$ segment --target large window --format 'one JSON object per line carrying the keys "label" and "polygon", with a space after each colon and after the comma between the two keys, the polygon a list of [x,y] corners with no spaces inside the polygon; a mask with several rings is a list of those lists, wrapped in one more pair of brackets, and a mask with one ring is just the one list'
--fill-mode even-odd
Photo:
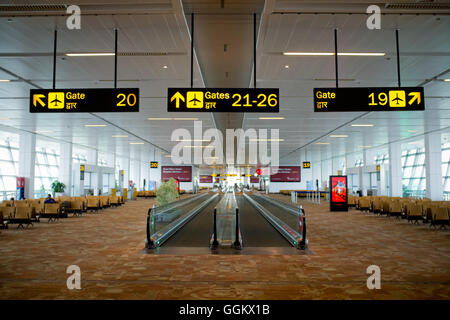
{"label": "large window", "polygon": [[385,164],[389,163],[389,154],[385,153],[387,154],[384,154],[378,155],[374,158],[375,162],[376,165],[381,164]]}
{"label": "large window", "polygon": [[19,151],[18,137],[19,136],[4,132],[0,132],[0,199],[5,200],[16,196],[16,178],[18,173]]}
{"label": "large window", "polygon": [[58,146],[47,143],[41,142],[36,148],[35,173],[35,192],[40,194],[40,196],[44,195],[51,192],[51,185],[53,181],[58,180],[59,172],[59,161],[60,155]]}
{"label": "large window", "polygon": [[403,177],[402,181],[403,185],[403,196],[425,196],[426,186],[425,156],[425,152],[423,148],[414,149],[406,150],[402,152],[402,159]]}
{"label": "large window", "polygon": [[450,143],[446,143],[442,145],[442,176],[443,190],[444,198],[449,201],[450,195]]}

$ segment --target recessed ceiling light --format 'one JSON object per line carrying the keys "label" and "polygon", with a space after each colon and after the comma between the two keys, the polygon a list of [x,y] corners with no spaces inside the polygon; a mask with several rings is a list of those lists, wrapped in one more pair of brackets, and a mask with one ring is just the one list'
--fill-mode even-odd
{"label": "recessed ceiling light", "polygon": [[289,68],[289,65],[287,65],[283,66],[287,69]]}
{"label": "recessed ceiling light", "polygon": [[417,132],[417,130],[408,130],[408,132],[413,133]]}
{"label": "recessed ceiling light", "polygon": [[90,124],[86,125],[83,126],[87,127],[105,127],[108,125],[102,124]]}
{"label": "recessed ceiling light", "polygon": [[347,135],[331,135],[328,137],[333,138],[346,138],[349,136]]}
{"label": "recessed ceiling light", "polygon": [[113,138],[126,138],[129,136],[127,135],[112,135]]}
{"label": "recessed ceiling light", "polygon": [[37,134],[47,133],[51,133],[54,131],[48,130],[38,130],[36,131],[33,132]]}
{"label": "recessed ceiling light", "polygon": [[450,82],[450,79],[445,79],[442,81],[446,82]]}
{"label": "recessed ceiling light", "polygon": [[[294,56],[333,56],[336,54],[333,52],[283,52],[283,55]],[[387,53],[379,52],[380,53],[372,52],[349,52],[345,53],[341,52],[337,54],[339,55],[337,56],[385,56],[386,54]]]}
{"label": "recessed ceiling light", "polygon": [[169,67],[166,65],[164,65],[163,68],[166,69]]}
{"label": "recessed ceiling light", "polygon": [[364,148],[370,148],[373,146],[367,145],[362,145],[359,147]]}
{"label": "recessed ceiling light", "polygon": [[173,156],[169,155],[165,155],[164,157],[171,158]]}
{"label": "recessed ceiling light", "polygon": [[7,117],[0,117],[0,120],[4,121],[9,120],[11,119]]}
{"label": "recessed ceiling light", "polygon": [[371,124],[351,124],[352,127],[372,127],[375,125]]}
{"label": "recessed ceiling light", "polygon": [[9,82],[12,80],[6,79],[0,79],[0,82]]}
{"label": "recessed ceiling light", "polygon": [[105,52],[101,53],[66,53],[66,56],[98,56],[113,56],[116,54],[114,53],[110,53]]}
{"label": "recessed ceiling light", "polygon": [[331,143],[327,142],[318,142],[314,144],[321,145],[328,145]]}
{"label": "recessed ceiling light", "polygon": [[145,143],[143,142],[131,142],[128,144],[133,145],[142,145]]}
{"label": "recessed ceiling light", "polygon": [[197,118],[173,118],[173,120],[189,120],[194,121],[199,119]]}
{"label": "recessed ceiling light", "polygon": [[283,120],[286,118],[284,117],[260,117],[257,119],[262,120]]}

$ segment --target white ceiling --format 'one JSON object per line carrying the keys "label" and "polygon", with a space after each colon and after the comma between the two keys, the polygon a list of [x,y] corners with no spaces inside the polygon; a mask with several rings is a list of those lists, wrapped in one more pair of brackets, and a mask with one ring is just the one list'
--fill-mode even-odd
{"label": "white ceiling", "polygon": [[[387,143],[410,138],[420,139],[424,132],[442,130],[446,134],[450,132],[450,83],[432,79],[450,68],[450,15],[383,15],[381,30],[368,30],[365,25],[366,14],[323,14],[323,6],[332,1],[266,1],[260,20],[257,53],[257,86],[280,88],[280,114],[286,120],[257,120],[262,114],[249,113],[244,115],[243,128],[278,128],[284,141],[280,143],[281,162],[294,163],[298,161],[300,152],[307,149],[308,156],[334,157],[362,151],[361,145],[385,148]],[[190,85],[190,33],[180,1],[134,1],[132,6],[125,1],[94,1],[106,4],[92,9],[93,1],[77,1],[82,6],[100,13],[82,15],[82,30],[68,30],[65,26],[65,15],[8,17],[0,12],[0,79],[12,79],[10,83],[0,83],[0,116],[9,118],[0,122],[0,129],[33,131],[52,130],[48,137],[123,155],[130,155],[146,161],[154,146],[170,152],[175,143],[170,141],[172,130],[182,127],[193,131],[193,121],[148,121],[147,117],[194,117],[202,120],[204,129],[224,125],[215,122],[211,114],[198,113],[170,114],[166,111],[167,87],[186,87]],[[395,28],[400,28],[402,86],[415,86],[425,83],[426,112],[313,113],[312,93],[314,87],[334,87],[334,57],[306,57],[282,56],[283,51],[333,51],[333,30],[336,26],[339,31],[339,52],[386,52],[386,57],[339,57],[340,86],[396,86]],[[58,33],[57,88],[99,88],[112,86],[114,57],[65,57],[65,52],[113,52],[115,27],[119,33],[118,87],[140,87],[140,112],[123,114],[104,113],[92,114],[29,114],[28,109],[29,90],[37,87],[52,88],[52,74],[53,30],[56,26]],[[214,16],[203,16],[196,27],[199,37],[196,41],[197,55],[200,61],[216,59],[215,63],[204,67],[194,59],[194,86],[202,87],[205,79],[219,84],[225,67],[233,74],[242,71],[246,73],[235,86],[242,86],[241,81],[252,82],[251,52],[239,59],[225,60],[217,57],[221,43],[237,44],[240,49],[245,42],[253,43],[251,28],[253,16],[249,13],[248,18],[241,16],[230,25],[230,29],[245,25],[246,31],[227,30],[224,42],[218,29],[214,34],[217,38],[209,42],[218,45],[207,52],[208,47],[197,42],[210,34],[205,28],[214,27]],[[207,5],[203,2],[185,1],[186,11],[205,10],[212,13],[221,11],[219,0],[216,5]],[[249,1],[244,4],[233,1],[224,1],[227,14],[250,7],[261,8],[261,1]],[[280,14],[272,12],[295,11],[304,5],[311,9],[316,2],[318,14]],[[350,127],[350,123],[370,123],[376,126],[367,128]],[[328,133],[349,135],[348,139],[326,137]],[[107,127],[85,128],[84,124],[107,124]],[[368,1],[342,1],[338,4],[354,3],[368,5]],[[123,134],[130,135],[124,139],[111,138]],[[333,143],[329,145],[315,145],[316,141]],[[167,53],[166,55],[144,56],[149,53]],[[137,141],[144,141],[145,145],[129,145]],[[15,1],[14,3],[33,3],[30,1]],[[450,78],[449,73],[438,78]],[[123,56],[133,52],[136,56]]]}

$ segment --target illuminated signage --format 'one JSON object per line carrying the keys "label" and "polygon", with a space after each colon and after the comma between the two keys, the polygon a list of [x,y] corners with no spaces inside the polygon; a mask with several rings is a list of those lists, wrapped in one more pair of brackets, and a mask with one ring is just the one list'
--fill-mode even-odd
{"label": "illuminated signage", "polygon": [[348,211],[348,205],[347,184],[347,176],[330,176],[330,211]]}
{"label": "illuminated signage", "polygon": [[357,87],[353,88],[314,88],[314,112],[352,112],[391,111],[425,111],[424,91],[423,87],[382,87],[376,88]]}
{"label": "illuminated signage", "polygon": [[172,178],[179,181],[180,182],[191,182],[192,180],[192,167],[190,166],[162,166],[161,169],[161,180],[166,181]]}
{"label": "illuminated signage", "polygon": [[85,170],[85,165],[80,165],[80,172],[84,172]]}
{"label": "illuminated signage", "polygon": [[150,164],[150,168],[158,168],[158,162],[156,161],[151,161]]}
{"label": "illuminated signage", "polygon": [[30,89],[30,113],[55,113],[78,112],[139,112],[139,88],[123,88],[121,89],[55,89],[51,90],[43,89]]}
{"label": "illuminated signage", "polygon": [[[301,180],[300,171],[300,167],[298,166],[278,166],[280,167],[275,167],[271,168],[271,172],[270,179],[271,182],[300,182]],[[271,173],[275,171],[277,173]]]}
{"label": "illuminated signage", "polygon": [[213,177],[209,175],[201,175],[199,181],[201,183],[212,183],[213,181]]}
{"label": "illuminated signage", "polygon": [[248,88],[168,88],[167,105],[168,103],[168,112],[279,112],[279,89],[267,88],[258,88],[254,89]]}
{"label": "illuminated signage", "polygon": [[303,162],[303,168],[307,169],[310,168],[311,168],[311,163],[309,162]]}

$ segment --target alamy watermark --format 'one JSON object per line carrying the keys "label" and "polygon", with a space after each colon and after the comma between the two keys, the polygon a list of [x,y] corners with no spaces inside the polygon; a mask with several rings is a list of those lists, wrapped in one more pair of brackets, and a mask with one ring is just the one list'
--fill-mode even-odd
{"label": "alamy watermark", "polygon": [[66,272],[67,274],[71,274],[67,279],[66,284],[68,289],[71,290],[77,289],[80,290],[81,288],[81,270],[79,266],[75,265],[71,265],[67,267]]}
{"label": "alamy watermark", "polygon": [[[202,121],[194,121],[194,136],[192,137],[191,132],[184,128],[175,129],[172,133],[171,137],[171,141],[179,142],[171,149],[171,156],[173,164],[202,164],[211,165],[216,164],[239,165],[253,165],[272,166],[275,171],[279,164],[279,142],[282,141],[279,137],[279,129],[257,129],[250,128],[246,130],[242,129],[226,129],[226,138],[224,142],[223,133],[219,130],[214,128],[210,128],[203,132]],[[270,156],[268,153],[268,144],[270,141]],[[203,145],[204,142],[208,142],[208,145]],[[248,149],[248,157],[245,156]],[[224,152],[224,144],[225,142],[225,155]]]}
{"label": "alamy watermark", "polygon": [[381,29],[381,10],[379,6],[377,5],[371,5],[367,8],[366,13],[368,14],[372,14],[367,18],[366,25],[369,30],[371,30],[377,29],[377,30]]}
{"label": "alamy watermark", "polygon": [[371,265],[367,267],[366,272],[366,273],[370,275],[367,280],[366,284],[368,289],[370,290],[377,289],[381,289],[381,271],[379,266],[375,265]]}
{"label": "alamy watermark", "polygon": [[79,6],[75,5],[71,5],[67,7],[66,13],[71,15],[67,18],[66,23],[66,25],[69,30],[80,29],[81,29],[81,10]]}

